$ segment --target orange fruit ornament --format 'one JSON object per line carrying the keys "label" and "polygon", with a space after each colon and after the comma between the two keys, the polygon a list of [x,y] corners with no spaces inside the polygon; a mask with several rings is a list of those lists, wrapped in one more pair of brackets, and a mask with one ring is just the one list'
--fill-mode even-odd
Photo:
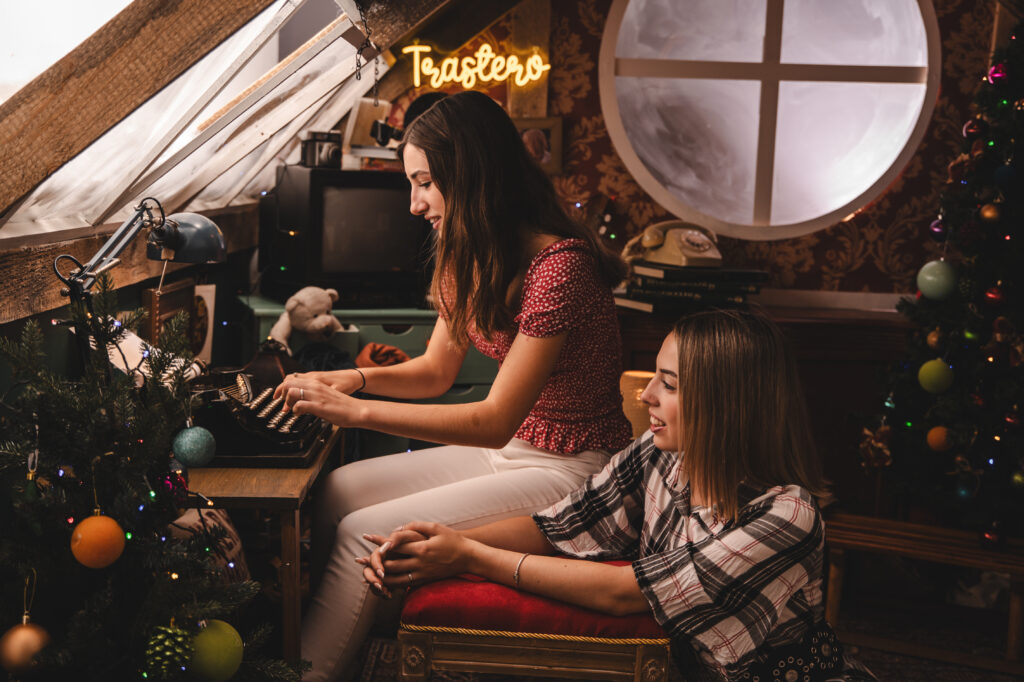
{"label": "orange fruit ornament", "polygon": [[97,514],[85,519],[78,524],[73,531],[71,539],[71,550],[76,559],[82,564],[91,568],[104,568],[115,562],[123,552],[125,545],[125,535],[123,530],[115,520],[105,515]]}
{"label": "orange fruit ornament", "polygon": [[933,451],[942,452],[949,450],[953,444],[949,436],[949,430],[943,426],[937,426],[930,429],[926,436],[926,441],[928,445]]}

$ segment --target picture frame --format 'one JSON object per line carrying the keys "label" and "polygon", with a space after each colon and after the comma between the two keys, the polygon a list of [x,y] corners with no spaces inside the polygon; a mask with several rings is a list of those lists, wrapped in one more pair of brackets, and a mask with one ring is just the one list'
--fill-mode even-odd
{"label": "picture frame", "polygon": [[158,343],[165,324],[179,312],[185,312],[189,314],[190,324],[194,317],[195,293],[195,279],[189,278],[166,284],[160,289],[154,288],[147,288],[142,291],[142,304],[147,312],[147,316],[141,326],[140,335],[144,340],[154,344]]}
{"label": "picture frame", "polygon": [[543,169],[550,175],[556,175],[562,173],[562,151],[563,123],[561,117],[547,117],[545,118],[517,118],[512,120],[523,137],[528,150],[538,161]]}

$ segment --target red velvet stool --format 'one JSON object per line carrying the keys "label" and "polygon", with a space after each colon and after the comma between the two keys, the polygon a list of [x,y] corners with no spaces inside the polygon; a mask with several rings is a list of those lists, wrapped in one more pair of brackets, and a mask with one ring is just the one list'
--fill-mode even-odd
{"label": "red velvet stool", "polygon": [[426,680],[432,671],[495,673],[518,676],[654,682],[668,680],[668,638],[650,614],[611,616],[516,590],[471,576],[464,576],[431,583],[410,591],[403,607],[398,635],[401,677],[405,680]]}

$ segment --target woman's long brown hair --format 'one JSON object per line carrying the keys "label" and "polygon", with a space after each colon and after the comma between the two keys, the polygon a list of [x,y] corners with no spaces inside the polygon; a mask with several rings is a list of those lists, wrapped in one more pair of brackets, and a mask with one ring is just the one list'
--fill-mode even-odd
{"label": "woman's long brown hair", "polygon": [[716,310],[691,314],[679,320],[673,330],[678,346],[679,374],[679,422],[684,469],[708,505],[715,504],[722,519],[735,519],[739,511],[738,488],[741,481],[757,487],[798,484],[819,498],[827,496],[827,487],[815,449],[793,351],[779,328],[760,311]]}
{"label": "woman's long brown hair", "polygon": [[467,345],[470,325],[487,340],[498,330],[510,330],[515,312],[506,301],[515,276],[525,268],[525,248],[529,234],[547,234],[584,240],[597,261],[601,275],[610,287],[622,280],[626,267],[619,256],[605,249],[592,232],[571,219],[561,205],[550,179],[526,150],[518,130],[500,105],[484,93],[468,91],[445,97],[415,119],[405,131],[399,150],[400,159],[405,145],[412,145],[425,152],[431,178],[445,200],[445,216],[437,235],[435,269],[430,291],[439,309],[446,315],[452,337],[459,346]]}

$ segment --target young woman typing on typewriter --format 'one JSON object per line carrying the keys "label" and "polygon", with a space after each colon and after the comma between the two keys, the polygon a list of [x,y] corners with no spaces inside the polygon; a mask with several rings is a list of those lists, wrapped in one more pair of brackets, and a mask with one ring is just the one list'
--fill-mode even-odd
{"label": "young woman typing on typewriter", "polygon": [[[625,273],[621,260],[604,250],[590,232],[567,218],[549,179],[529,155],[514,124],[501,107],[481,92],[467,92],[445,97],[407,127],[400,152],[411,187],[411,212],[427,217],[436,231],[435,273],[431,288],[439,316],[425,355],[388,367],[290,375],[276,390],[296,414],[312,413],[340,425],[366,428],[448,445],[351,463],[331,473],[325,487],[314,543],[326,536],[333,549],[302,627],[302,657],[313,662],[307,680],[336,679],[347,673],[380,603],[363,581],[355,559],[369,552],[364,533],[384,534],[414,516],[458,528],[530,513],[551,505],[604,466],[610,455],[630,441],[630,426],[620,407],[621,347],[611,288]],[[436,405],[356,399],[356,391],[407,400],[442,395],[453,383],[470,344],[499,361],[499,370],[486,399],[472,404]]]}
{"label": "young woman typing on typewriter", "polygon": [[[381,546],[364,562],[364,578],[379,593],[464,572],[606,613],[623,614],[650,611],[673,640],[673,652],[686,679],[768,680],[874,680],[845,656],[824,619],[822,597],[824,530],[816,499],[826,492],[813,447],[794,359],[777,327],[759,313],[712,310],[684,317],[666,338],[657,359],[656,373],[641,397],[649,407],[651,429],[618,454],[580,489],[541,512],[457,532],[438,523],[410,522],[388,536],[371,538]],[[614,566],[593,560],[629,559],[632,565]]]}

